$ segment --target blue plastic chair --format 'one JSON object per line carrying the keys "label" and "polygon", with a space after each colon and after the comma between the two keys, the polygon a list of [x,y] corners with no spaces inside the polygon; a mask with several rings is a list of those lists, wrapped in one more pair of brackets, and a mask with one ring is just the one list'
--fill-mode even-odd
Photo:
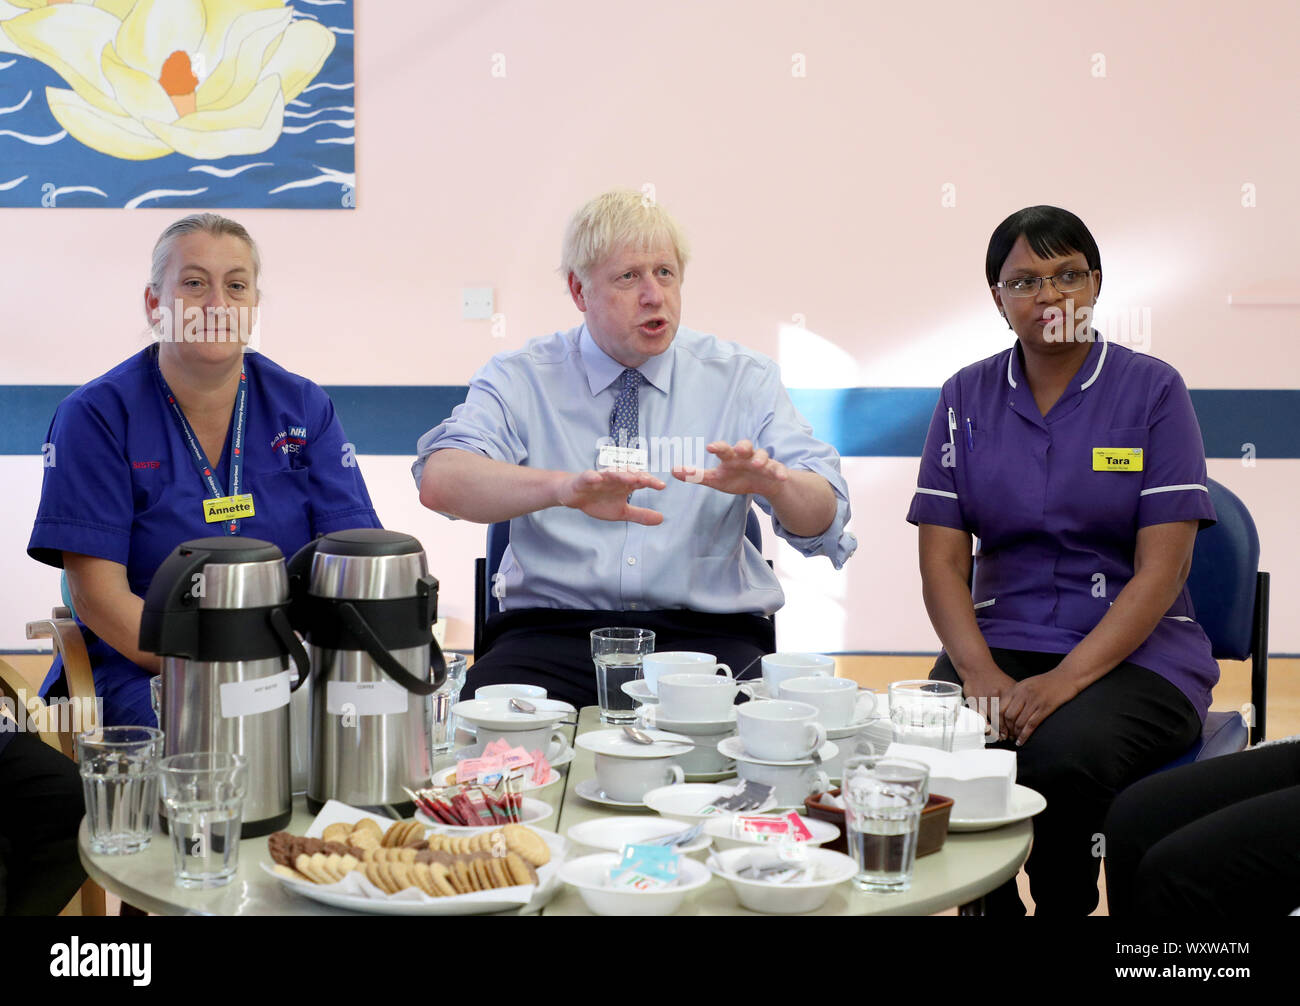
{"label": "blue plastic chair", "polygon": [[[492,580],[500,565],[506,547],[509,542],[510,522],[504,521],[489,525],[487,535],[486,556],[475,561],[475,592],[474,655],[476,660],[484,654],[483,635],[487,618],[500,612],[498,600],[491,590]],[[762,553],[762,530],[756,511],[751,507],[747,514],[745,537]]]}
{"label": "blue plastic chair", "polygon": [[1183,754],[1160,771],[1245,749],[1252,738],[1256,744],[1264,739],[1267,686],[1269,599],[1269,574],[1259,570],[1259,538],[1252,518],[1241,500],[1221,484],[1209,479],[1207,485],[1219,522],[1198,534],[1187,584],[1197,620],[1209,637],[1214,658],[1252,661],[1251,695],[1252,723],[1239,712],[1209,712],[1200,738]]}

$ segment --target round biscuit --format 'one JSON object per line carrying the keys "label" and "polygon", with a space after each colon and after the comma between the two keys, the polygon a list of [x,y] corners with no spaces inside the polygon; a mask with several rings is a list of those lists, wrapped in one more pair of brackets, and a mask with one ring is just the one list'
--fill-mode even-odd
{"label": "round biscuit", "polygon": [[443,863],[435,862],[429,866],[435,892],[441,896],[453,896],[457,893],[449,881],[447,868]]}
{"label": "round biscuit", "polygon": [[502,860],[497,857],[490,857],[487,861],[487,867],[489,874],[492,878],[494,888],[500,888],[513,886],[513,882],[503,864]]}
{"label": "round biscuit", "polygon": [[535,875],[531,872],[527,863],[517,854],[512,852],[507,854],[504,860],[504,864],[515,884],[528,884],[535,883]]}

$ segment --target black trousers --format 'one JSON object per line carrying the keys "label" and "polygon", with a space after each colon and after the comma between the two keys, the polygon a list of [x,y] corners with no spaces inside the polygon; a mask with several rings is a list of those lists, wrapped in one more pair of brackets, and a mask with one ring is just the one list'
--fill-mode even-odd
{"label": "black trousers", "polygon": [[83,790],[76,763],[46,744],[34,733],[16,733],[0,754],[0,915],[57,915],[73,897],[87,878],[77,852],[77,833],[84,810]]}
{"label": "black trousers", "polygon": [[1105,826],[1107,891],[1110,911],[1114,916],[1222,920],[1286,915],[1300,905],[1300,742],[1290,742],[1198,762],[1147,778],[1126,789],[1114,802]]}
{"label": "black trousers", "polygon": [[682,610],[638,611],[586,611],[536,608],[501,613],[490,618],[485,626],[484,643],[490,649],[470,667],[462,694],[468,699],[476,688],[491,684],[526,683],[546,687],[549,697],[568,702],[579,708],[598,703],[590,638],[591,630],[610,627],[646,628],[655,632],[655,651],[686,650],[710,653],[730,667],[735,678],[752,678],[761,674],[760,657],[774,650],[772,620],[757,614],[716,614]]}
{"label": "black trousers", "polygon": [[[1189,700],[1173,685],[1153,671],[1123,662],[1044,720],[1022,748],[1008,741],[1000,746],[1017,751],[1017,781],[1043,794],[1048,807],[1034,819],[1034,844],[1026,866],[1037,915],[1087,915],[1097,907],[1099,866],[1105,843],[1101,840],[1106,815],[1116,794],[1186,751],[1203,727]],[[1017,682],[1055,668],[1064,655],[991,648],[994,662]],[[1024,914],[1014,879],[985,898],[988,914]],[[955,682],[960,679],[946,654],[941,654],[930,677]]]}

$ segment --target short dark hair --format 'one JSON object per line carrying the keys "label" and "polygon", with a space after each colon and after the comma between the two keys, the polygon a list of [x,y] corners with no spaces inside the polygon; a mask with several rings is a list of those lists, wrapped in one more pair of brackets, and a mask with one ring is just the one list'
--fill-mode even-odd
{"label": "short dark hair", "polygon": [[986,257],[986,275],[989,287],[996,286],[1001,269],[1015,244],[1022,234],[1035,254],[1043,258],[1079,253],[1085,256],[1090,270],[1101,270],[1100,254],[1095,239],[1081,219],[1065,209],[1047,205],[1039,205],[1022,209],[1010,215],[997,226],[990,239]]}

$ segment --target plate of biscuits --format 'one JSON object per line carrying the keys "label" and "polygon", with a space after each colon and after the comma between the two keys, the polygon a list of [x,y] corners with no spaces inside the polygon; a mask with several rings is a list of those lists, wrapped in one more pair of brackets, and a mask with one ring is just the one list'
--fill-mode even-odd
{"label": "plate of biscuits", "polygon": [[518,823],[470,835],[429,834],[425,826],[416,820],[396,821],[335,801],[328,801],[304,836],[279,831],[267,838],[271,862],[260,865],[290,891],[326,904],[367,913],[410,915],[456,915],[539,908],[559,889],[559,867],[567,852],[568,842],[557,834]]}

